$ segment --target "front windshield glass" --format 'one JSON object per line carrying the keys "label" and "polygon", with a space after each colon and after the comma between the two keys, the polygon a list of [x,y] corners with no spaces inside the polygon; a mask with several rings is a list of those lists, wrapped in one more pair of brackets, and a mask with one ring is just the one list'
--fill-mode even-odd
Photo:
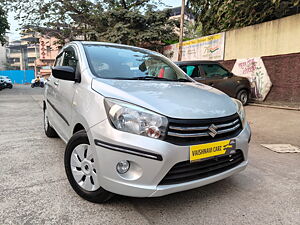
{"label": "front windshield glass", "polygon": [[127,79],[156,80],[179,81],[189,81],[187,77],[184,73],[179,70],[174,70],[173,66],[168,63],[161,57],[154,54],[151,54],[145,51],[132,48],[128,47],[120,47],[97,45],[84,45],[85,50],[91,70],[94,74],[96,76],[100,78],[113,79]]}

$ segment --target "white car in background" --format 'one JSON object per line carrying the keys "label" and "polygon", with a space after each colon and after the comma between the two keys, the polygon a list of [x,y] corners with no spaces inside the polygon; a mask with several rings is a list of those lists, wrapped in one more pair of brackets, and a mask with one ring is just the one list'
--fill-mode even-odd
{"label": "white car in background", "polygon": [[13,85],[11,79],[7,76],[0,76],[0,79],[3,80],[5,88],[7,88],[12,89]]}

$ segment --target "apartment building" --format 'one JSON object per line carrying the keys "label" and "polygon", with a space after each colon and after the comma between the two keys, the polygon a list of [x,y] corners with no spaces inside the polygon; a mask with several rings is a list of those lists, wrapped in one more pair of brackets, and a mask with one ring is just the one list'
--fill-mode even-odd
{"label": "apartment building", "polygon": [[35,31],[29,28],[30,29],[25,29],[21,32],[21,36],[20,40],[13,41],[9,43],[6,47],[7,51],[7,69],[16,70],[34,70],[36,75],[49,76],[51,72],[51,67],[54,63],[56,57],[61,47],[58,43],[58,39],[56,39],[49,29],[45,28],[38,28],[44,31],[41,33],[46,33],[45,35]]}
{"label": "apartment building", "polygon": [[25,30],[21,32],[21,36],[20,40],[13,41],[9,43],[6,47],[7,51],[7,69],[16,70],[34,70],[35,66],[35,60],[40,57],[39,56],[39,38],[35,35],[38,35],[33,31]]}

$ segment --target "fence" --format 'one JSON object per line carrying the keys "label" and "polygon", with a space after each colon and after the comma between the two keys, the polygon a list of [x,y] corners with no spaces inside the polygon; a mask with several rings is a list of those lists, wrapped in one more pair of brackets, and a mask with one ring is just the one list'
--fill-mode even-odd
{"label": "fence", "polygon": [[6,70],[4,71],[0,71],[0,76],[7,76],[11,79],[14,84],[19,84],[30,83],[32,79],[36,78],[35,77],[34,72],[33,70]]}

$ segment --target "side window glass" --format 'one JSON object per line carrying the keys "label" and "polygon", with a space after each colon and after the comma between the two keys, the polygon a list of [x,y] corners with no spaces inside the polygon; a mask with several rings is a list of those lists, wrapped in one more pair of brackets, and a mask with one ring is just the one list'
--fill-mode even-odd
{"label": "side window glass", "polygon": [[74,68],[75,70],[77,65],[78,59],[77,61],[75,50],[72,48],[67,48],[64,52],[64,56],[62,66],[70,66]]}
{"label": "side window glass", "polygon": [[61,54],[61,55],[57,57],[55,62],[54,66],[60,66],[62,63],[62,58],[63,54]]}
{"label": "side window glass", "polygon": [[229,76],[229,72],[220,66],[221,65],[215,64],[204,64],[200,66],[203,68],[203,69],[207,78],[223,78]]}
{"label": "side window glass", "polygon": [[180,66],[180,67],[188,76],[193,77],[200,77],[200,75],[198,67],[193,65],[188,65],[186,66]]}

